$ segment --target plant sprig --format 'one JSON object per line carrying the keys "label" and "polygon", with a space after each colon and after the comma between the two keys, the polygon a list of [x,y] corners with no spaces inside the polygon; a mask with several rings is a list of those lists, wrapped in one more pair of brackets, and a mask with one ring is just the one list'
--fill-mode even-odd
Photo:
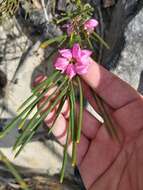
{"label": "plant sprig", "polygon": [[[41,124],[55,107],[56,109],[56,113],[51,127],[49,130],[49,135],[53,130],[53,129],[66,100],[68,100],[70,109],[69,114],[69,125],[67,128],[66,138],[66,142],[64,146],[63,157],[63,161],[62,165],[60,182],[63,182],[67,159],[68,154],[67,153],[69,143],[71,140],[72,146],[72,166],[75,166],[77,161],[77,145],[80,141],[81,134],[83,122],[83,112],[84,106],[83,101],[84,97],[81,80],[79,75],[87,71],[88,61],[92,50],[95,55],[93,43],[97,42],[102,43],[105,47],[109,49],[108,45],[95,31],[95,19],[91,19],[92,15],[93,9],[89,4],[84,4],[79,0],[77,0],[75,10],[70,11],[57,17],[52,21],[61,26],[61,24],[67,22],[71,27],[71,32],[67,33],[63,32],[62,36],[58,36],[51,39],[46,39],[41,43],[40,48],[47,48],[52,45],[57,45],[56,49],[52,51],[48,58],[49,60],[53,54],[56,54],[58,61],[56,62],[58,66],[54,65],[56,69],[48,78],[43,81],[38,85],[32,89],[32,95],[22,104],[18,110],[18,116],[11,121],[5,128],[1,133],[0,131],[0,137],[2,138],[10,132],[13,128],[17,127],[23,131],[18,137],[13,147],[13,150],[16,150],[16,157],[22,151],[25,146],[31,139]],[[109,114],[105,109],[103,100],[94,93],[93,95],[98,106],[101,114],[104,119],[105,125],[108,132],[110,136],[118,138],[118,135],[111,118]],[[56,87],[53,93],[48,96],[45,100],[43,104],[40,103],[52,87]],[[76,51],[81,51],[76,54],[72,52],[75,44],[76,44]],[[79,104],[79,109],[77,112],[77,101]],[[86,59],[86,62],[82,60],[85,55]],[[79,99],[76,94],[77,90],[79,93]],[[57,51],[63,47],[62,51]],[[80,45],[83,49],[80,49]],[[58,63],[60,59],[61,63]],[[55,99],[53,102],[53,96]],[[41,105],[37,108],[37,105]]]}

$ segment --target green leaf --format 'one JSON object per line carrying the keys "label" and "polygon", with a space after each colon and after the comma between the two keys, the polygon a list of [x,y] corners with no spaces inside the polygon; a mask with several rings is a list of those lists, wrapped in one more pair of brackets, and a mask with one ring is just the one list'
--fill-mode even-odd
{"label": "green leaf", "polygon": [[16,142],[14,146],[14,149],[16,149],[22,142],[25,137],[29,131],[29,130],[32,131],[33,129],[34,128],[41,123],[56,105],[65,94],[68,88],[68,86],[65,87],[65,88],[60,94],[55,101],[55,103],[54,101],[46,112],[43,113],[45,114],[40,115],[39,119],[37,119],[37,117],[40,113],[45,105],[46,104],[49,102],[47,101],[50,101],[53,95],[59,90],[60,90],[67,80],[65,81],[62,83],[61,83],[60,87],[55,90],[56,91],[52,93],[45,102],[45,104],[41,106],[39,109],[32,118],[26,127],[23,133],[21,134],[23,135],[20,135]]}
{"label": "green leaf", "polygon": [[50,45],[56,42],[60,42],[68,37],[66,36],[68,35],[62,35],[48,40],[45,40],[45,41],[41,43],[40,48],[46,48]]}
{"label": "green leaf", "polygon": [[52,132],[53,128],[58,117],[62,109],[64,104],[67,97],[68,96],[64,96],[60,103],[58,108],[56,112],[55,118],[51,127],[50,128],[49,132],[48,130],[48,135]]}
{"label": "green leaf", "polygon": [[76,107],[75,93],[72,81],[70,83],[70,89],[71,87],[70,92],[69,98],[70,102],[70,112],[69,123],[71,131],[71,135],[72,141],[75,141],[75,132],[76,134],[75,127],[75,105]]}
{"label": "green leaf", "polygon": [[84,32],[84,36],[86,41],[87,41],[88,44],[90,49],[94,51],[94,49],[91,41],[88,35]]}
{"label": "green leaf", "polygon": [[[26,120],[26,116],[27,118],[31,112],[35,107],[40,100],[41,99],[42,99],[49,89],[50,88],[52,87],[50,86],[42,93],[41,93],[39,97],[38,97],[29,105],[15,118],[5,127],[3,131],[0,132],[0,138],[2,138],[8,133],[15,127],[16,127],[17,123],[18,123],[22,116],[26,114],[25,118],[24,120],[23,118],[23,123],[25,119]],[[26,100],[21,107],[20,109],[24,108],[22,107],[26,105]],[[49,84],[49,81],[50,79],[51,80],[54,78],[50,78],[49,80],[47,79],[47,84]],[[60,78],[58,78],[56,82],[63,77],[62,75]],[[54,77],[57,76],[58,73],[55,73]],[[53,83],[52,85],[54,85]]]}
{"label": "green leaf", "polygon": [[82,126],[83,122],[82,124],[83,118],[83,92],[81,82],[79,76],[77,76],[77,80],[79,88],[79,96],[80,94],[79,99],[79,111],[78,124],[77,139],[77,143],[79,143],[81,134],[81,130]]}
{"label": "green leaf", "polygon": [[19,184],[21,188],[21,189],[26,190],[30,190],[27,185],[22,178],[18,172],[13,165],[14,164],[11,164],[7,157],[1,152],[3,151],[0,151],[1,160],[2,160],[8,169],[12,174],[15,178],[16,180]]}
{"label": "green leaf", "polygon": [[25,137],[23,140],[23,142],[22,142],[20,147],[17,152],[16,151],[15,157],[17,157],[23,149],[26,144],[30,141],[34,134],[35,134],[38,127],[37,125],[32,131],[29,131],[29,132]]}
{"label": "green leaf", "polygon": [[99,111],[99,112],[102,117],[104,121],[105,125],[104,125],[108,133],[111,138],[116,138],[120,143],[120,141],[117,131],[115,123],[114,124],[113,119],[109,112],[107,111],[105,106],[104,104],[104,100],[103,100],[97,95],[95,91],[93,91],[90,87],[91,93],[92,93],[95,100],[97,104]]}
{"label": "green leaf", "polygon": [[65,21],[71,19],[69,18],[71,17],[68,16],[64,17],[60,19],[56,20],[56,24],[59,24]]}
{"label": "green leaf", "polygon": [[75,119],[76,115],[75,111],[76,107],[76,100],[75,91],[72,80],[71,82],[70,97],[70,111],[69,126],[71,131],[72,147],[72,166],[74,167],[76,164],[76,135],[77,131]]}
{"label": "green leaf", "polygon": [[57,76],[58,78],[60,73],[61,74],[60,72],[56,70],[56,71],[53,72],[52,75],[51,74],[48,78],[41,82],[37,85],[35,86],[37,87],[32,88],[32,92],[34,93],[40,90],[42,86],[43,88],[44,84],[45,86],[50,85],[50,84]]}
{"label": "green leaf", "polygon": [[33,90],[33,94],[19,107],[18,111],[20,111],[26,104],[27,106],[27,102],[28,104],[35,96],[35,92],[39,91],[41,89],[42,87],[42,89],[46,87],[47,88],[54,79],[56,76],[57,78],[57,76],[59,73],[59,71],[54,72],[48,79],[46,79],[39,84],[34,88],[33,88],[32,92]]}
{"label": "green leaf", "polygon": [[[28,133],[33,132],[34,129],[44,120],[54,107],[55,105],[56,107],[56,105],[65,94],[68,87],[66,87],[66,89],[60,94],[56,100],[46,112],[40,117],[38,117],[40,118],[36,120],[35,123],[31,124],[31,127],[30,124],[28,128],[31,128],[32,126],[32,129],[26,131],[25,134],[24,136],[24,134],[20,136],[20,137],[16,143],[14,149],[18,147],[16,146],[19,146],[22,142],[23,144],[23,141],[25,137],[27,134]],[[20,152],[22,150],[21,148]]]}
{"label": "green leaf", "polygon": [[[67,76],[64,81],[61,83],[59,87],[57,87],[57,88],[47,99],[44,104],[41,105],[38,110],[33,117],[30,122],[32,124],[37,116],[40,114],[41,114],[41,112],[45,106],[53,97],[53,95],[54,95],[62,89],[62,88],[66,83],[68,79]],[[41,116],[42,118],[42,115]]]}
{"label": "green leaf", "polygon": [[[15,127],[16,127],[16,125],[23,115],[25,115],[25,116],[22,122],[26,121],[26,119],[31,113],[31,112],[35,107],[39,101],[41,99],[42,99],[49,89],[50,87],[46,89],[40,96],[35,99],[37,100],[35,100],[27,107],[10,123],[6,126],[2,132],[0,132],[0,138],[2,138],[8,133]],[[22,123],[21,124],[22,126]]]}
{"label": "green leaf", "polygon": [[[68,85],[65,85],[68,79],[67,77],[66,80],[61,83],[59,87],[59,88],[56,89],[51,96],[49,96],[47,100],[46,99],[45,104],[49,101],[50,101],[53,95],[57,92],[61,90],[61,92],[55,100],[51,105],[47,111],[43,114],[40,115],[40,121],[43,121],[46,117],[51,111],[58,103],[61,99],[62,98],[63,98],[65,94],[66,94],[69,87]],[[42,112],[43,106],[44,105],[42,105],[37,112],[33,117],[32,120],[34,121],[31,121],[31,124],[33,124],[34,127],[36,124],[34,125],[32,122],[34,122],[35,116],[39,114],[40,114],[41,110]],[[64,84],[65,86],[65,87],[63,90],[62,88]]]}
{"label": "green leaf", "polygon": [[10,122],[4,129],[4,130],[0,132],[0,138],[3,138],[8,132],[9,134],[9,130],[10,132],[15,126],[16,128],[16,125],[19,120],[19,116],[18,116]]}
{"label": "green leaf", "polygon": [[[51,104],[50,108],[42,115],[41,116],[38,122],[39,125],[39,122],[43,121],[51,111],[57,104],[64,96],[66,93],[68,89],[68,85],[66,88],[65,86],[65,89],[61,92],[57,98],[53,103],[54,104]],[[34,124],[32,125],[34,126],[38,124],[36,123]]]}
{"label": "green leaf", "polygon": [[95,32],[92,33],[95,38],[92,39],[98,39],[100,43],[101,42],[107,49],[110,49],[109,45]]}
{"label": "green leaf", "polygon": [[69,140],[70,134],[69,126],[67,130],[66,144],[64,146],[63,159],[62,166],[60,174],[60,183],[63,183],[64,175],[67,161],[67,155],[68,157],[67,152]]}
{"label": "green leaf", "polygon": [[32,111],[34,109],[35,105],[32,107],[31,108],[26,114],[24,117],[24,118],[21,119],[20,123],[18,123],[18,129],[22,129],[23,128],[28,117]]}
{"label": "green leaf", "polygon": [[70,36],[69,45],[71,49],[72,47],[74,42],[73,38],[74,40],[74,35],[75,35],[73,31]]}
{"label": "green leaf", "polygon": [[62,79],[63,78],[62,74],[55,82],[50,84],[45,87],[46,88],[42,90],[44,91],[40,93],[42,94],[38,94],[40,95],[31,103],[29,103],[31,104],[27,106],[19,115],[19,117],[20,117],[27,113],[27,111],[31,109],[33,107],[34,108],[40,100],[41,100],[51,87],[55,87],[53,86],[56,85],[58,81]]}
{"label": "green leaf", "polygon": [[87,38],[87,39],[89,46],[91,50],[94,50],[92,43],[88,37]]}
{"label": "green leaf", "polygon": [[74,168],[76,164],[77,154],[77,144],[75,140],[72,142],[72,165]]}

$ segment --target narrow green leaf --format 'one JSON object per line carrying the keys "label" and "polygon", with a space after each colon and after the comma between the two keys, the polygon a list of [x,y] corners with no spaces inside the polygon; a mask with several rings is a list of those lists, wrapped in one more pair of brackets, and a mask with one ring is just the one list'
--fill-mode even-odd
{"label": "narrow green leaf", "polygon": [[53,128],[58,117],[62,109],[64,104],[67,97],[68,96],[64,96],[64,99],[63,97],[56,112],[55,118],[52,124],[52,127],[51,125],[49,132],[48,130],[48,135],[52,132]]}
{"label": "narrow green leaf", "polygon": [[[18,127],[16,126],[18,122],[24,114],[26,114],[29,109],[30,111],[30,109],[35,107],[39,101],[39,100],[43,98],[44,94],[46,94],[49,89],[48,87],[47,90],[42,94],[35,100],[34,101],[33,103],[32,103],[27,107],[15,118],[5,127],[3,131],[0,132],[0,138],[2,138],[6,135],[15,127]],[[28,113],[27,116],[28,118]],[[30,115],[30,112],[29,113]]]}
{"label": "narrow green leaf", "polygon": [[9,134],[9,130],[10,132],[15,126],[16,128],[16,125],[19,120],[19,116],[18,116],[10,122],[4,129],[4,130],[0,132],[0,138],[3,138],[8,132]]}
{"label": "narrow green leaf", "polygon": [[19,112],[26,104],[27,106],[27,102],[28,104],[31,100],[31,99],[35,98],[35,94],[34,94],[36,91],[40,91],[38,90],[42,88],[40,87],[44,88],[46,84],[46,88],[49,86],[47,85],[51,85],[50,84],[59,73],[57,70],[56,72],[55,72],[47,79],[43,81],[33,89],[33,94],[20,106],[18,110]]}
{"label": "narrow green leaf", "polygon": [[[35,123],[33,123],[28,126],[27,127],[23,134],[19,136],[19,137],[16,142],[14,146],[14,149],[16,149],[19,145],[23,143],[24,138],[29,134],[33,132],[33,131],[46,117],[51,111],[58,102],[64,95],[65,91],[66,92],[65,90],[63,94],[63,91],[58,97],[56,100],[44,114],[40,117],[38,118],[40,119],[36,119]],[[21,148],[20,152],[22,150]],[[67,88],[66,89],[67,91]]]}
{"label": "narrow green leaf", "polygon": [[79,115],[78,124],[77,139],[77,143],[79,143],[81,134],[82,123],[83,119],[83,92],[81,82],[79,76],[77,76],[77,80],[79,88],[79,96],[80,94],[79,101]]}
{"label": "narrow green leaf", "polygon": [[76,158],[77,160],[76,156],[77,158],[77,151],[76,153],[77,149],[76,150],[77,145],[76,141],[75,139],[72,143],[72,166],[75,167],[76,163]]}
{"label": "narrow green leaf", "polygon": [[103,100],[97,95],[95,91],[93,91],[90,87],[91,93],[92,93],[95,100],[99,109],[100,113],[103,118],[105,125],[105,127],[107,131],[111,138],[116,138],[120,143],[120,138],[119,138],[115,124],[116,123],[113,123],[112,117],[110,115],[106,109],[106,108],[104,104],[104,100]]}
{"label": "narrow green leaf", "polygon": [[36,132],[37,131],[34,132],[34,130],[37,126],[34,128],[33,126],[33,130],[28,130],[27,126],[24,131],[23,130],[22,134],[20,134],[15,143],[13,147],[13,150],[15,150],[20,146],[19,150],[17,151],[15,157],[20,153],[26,144],[27,144],[34,134],[32,134]]}
{"label": "narrow green leaf", "polygon": [[30,124],[32,124],[37,116],[40,114],[41,114],[41,112],[45,106],[53,97],[53,95],[54,95],[62,89],[62,88],[66,83],[68,79],[67,76],[65,79],[59,86],[47,99],[44,104],[41,105],[38,110],[33,117],[30,122]]}
{"label": "narrow green leaf", "polygon": [[32,130],[34,127],[35,129],[35,126],[39,125],[40,121],[41,123],[51,111],[54,107],[65,94],[68,88],[68,86],[66,86],[66,87],[60,94],[57,98],[45,113],[41,115],[40,116],[38,120],[36,119],[37,117],[40,113],[45,105],[46,103],[47,105],[48,101],[50,101],[54,94],[59,90],[60,90],[65,83],[67,81],[65,81],[59,86],[60,87],[56,89],[55,92],[54,92],[49,96],[45,102],[45,104],[41,106],[37,112],[35,114],[27,125],[23,133],[22,134],[17,140],[14,146],[14,149],[16,149],[22,142],[29,130],[33,131]]}
{"label": "narrow green leaf", "polygon": [[71,17],[68,16],[64,17],[60,19],[57,20],[56,23],[59,24],[65,21],[71,19],[69,18]]}
{"label": "narrow green leaf", "polygon": [[89,36],[85,33],[84,34],[85,40],[86,40],[88,44],[90,49],[94,51],[94,49],[91,41],[90,40]]}
{"label": "narrow green leaf", "polygon": [[35,93],[35,92],[40,90],[43,85],[47,85],[46,86],[50,84],[55,78],[59,76],[59,74],[62,74],[60,72],[56,70],[56,71],[52,73],[53,74],[48,77],[48,78],[41,82],[37,85],[35,86],[37,87],[32,88],[32,92]]}
{"label": "narrow green leaf", "polygon": [[74,36],[74,32],[72,32],[70,36],[69,44],[70,48],[72,48],[74,41],[73,42]]}
{"label": "narrow green leaf", "polygon": [[71,80],[70,85],[70,89],[71,87],[70,92],[69,98],[70,102],[70,112],[69,123],[71,131],[71,136],[73,142],[75,139],[75,105],[76,107],[75,94],[74,88]]}
{"label": "narrow green leaf", "polygon": [[[51,111],[58,103],[66,94],[69,87],[68,88],[68,84],[61,92],[56,99],[51,105],[47,111],[42,115],[40,115],[40,119],[39,119],[38,123],[44,120]],[[39,110],[37,113],[37,115],[40,110],[40,107]],[[35,125],[37,124],[33,124],[33,128]],[[59,89],[60,91],[60,88]],[[33,118],[34,120],[34,117]]]}
{"label": "narrow green leaf", "polygon": [[24,118],[21,119],[20,123],[18,123],[18,129],[22,129],[23,128],[28,117],[32,111],[35,106],[35,105],[32,107],[31,108],[26,114],[24,117]]}
{"label": "narrow green leaf", "polygon": [[109,45],[95,32],[91,33],[93,34],[95,38],[99,40],[107,49],[110,49]]}
{"label": "narrow green leaf", "polygon": [[19,112],[26,104],[27,106],[27,102],[28,104],[34,97],[35,99],[35,94],[33,94],[27,99],[26,100],[23,104],[22,102],[22,105],[18,108],[17,112]]}
{"label": "narrow green leaf", "polygon": [[65,39],[64,39],[59,43],[57,51],[59,48],[60,48],[67,39],[66,37]]}
{"label": "narrow green leaf", "polygon": [[76,138],[77,128],[75,120],[76,114],[75,116],[76,102],[75,91],[72,80],[71,82],[70,101],[70,111],[69,126],[71,131],[72,145],[72,166],[74,167],[76,164]]}
{"label": "narrow green leaf", "polygon": [[18,172],[13,165],[14,164],[11,164],[7,157],[1,152],[3,151],[0,151],[0,153],[1,159],[12,174],[15,178],[16,180],[19,184],[21,188],[21,189],[26,190],[30,190],[27,185],[22,178]]}
{"label": "narrow green leaf", "polygon": [[64,77],[62,76],[61,76],[55,81],[56,82],[49,85],[47,87],[46,86],[44,91],[44,88],[42,93],[41,91],[41,94],[29,105],[18,115],[18,117],[22,117],[23,115],[27,113],[27,111],[31,109],[33,106],[33,110],[34,108],[37,104],[44,96],[48,91],[50,88],[54,87],[54,85],[56,85],[58,81],[62,79]]}
{"label": "narrow green leaf", "polygon": [[[22,117],[22,115],[26,113],[26,110],[27,112],[30,108],[30,111],[26,115],[24,119],[26,120],[26,117],[28,117],[30,113],[31,109],[33,109],[33,106],[34,108],[42,97],[43,99],[43,97],[47,91],[48,91],[50,87],[48,87],[43,94],[42,94],[38,97],[37,98],[34,102],[27,107],[24,111],[19,114],[18,118]],[[14,150],[16,148],[24,137],[25,136],[25,132],[27,131],[28,128],[29,130],[28,125],[24,130],[22,134],[24,135],[22,136],[20,136],[17,140],[14,146]],[[63,76],[59,77],[59,79],[57,79],[56,84],[62,77]],[[49,99],[53,96],[50,96],[46,103],[48,103]],[[6,131],[7,132],[9,132],[10,129]],[[44,103],[43,107],[45,105]],[[36,118],[35,116],[34,120]],[[38,115],[37,113],[36,116]],[[53,83],[52,85],[54,85]],[[32,122],[31,120],[30,122]]]}
{"label": "narrow green leaf", "polygon": [[89,38],[88,36],[87,39],[89,46],[91,50],[94,50],[92,43]]}
{"label": "narrow green leaf", "polygon": [[69,126],[67,130],[66,144],[64,146],[63,159],[62,166],[60,174],[60,183],[64,183],[63,182],[65,171],[67,160],[67,152],[69,140],[70,132]]}
{"label": "narrow green leaf", "polygon": [[23,141],[15,155],[15,157],[17,157],[23,149],[25,146],[31,139],[36,132],[36,131],[38,127],[37,125],[33,130],[34,131],[31,131],[27,134],[23,140]]}
{"label": "narrow green leaf", "polygon": [[67,35],[60,35],[62,36],[58,36],[54,38],[47,40],[45,40],[45,41],[41,43],[40,48],[46,48],[50,45],[56,42],[61,42],[62,40],[67,38]]}

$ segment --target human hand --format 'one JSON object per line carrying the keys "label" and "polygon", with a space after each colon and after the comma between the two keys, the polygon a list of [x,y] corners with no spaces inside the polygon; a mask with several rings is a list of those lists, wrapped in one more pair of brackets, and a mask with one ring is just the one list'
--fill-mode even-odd
{"label": "human hand", "polygon": [[[121,144],[111,139],[103,124],[102,124],[86,110],[84,110],[82,133],[80,142],[77,149],[77,161],[79,170],[86,188],[89,190],[108,190],[106,189],[115,190],[132,190],[143,189],[143,179],[142,181],[143,173],[143,134],[142,130],[143,126],[143,97],[135,91],[132,87],[108,71],[94,62],[90,66],[87,73],[81,76],[86,85],[84,84],[85,93],[88,100],[95,110],[97,110],[97,106],[93,100],[91,95],[88,90],[89,85],[105,102],[109,112],[110,112],[116,124],[117,129],[122,140]],[[68,102],[67,100],[55,124],[53,132],[61,144],[65,144],[66,134],[66,130],[68,125],[69,109]],[[46,119],[45,121],[49,127],[53,120],[56,110],[55,108]],[[71,154],[71,144],[69,147],[69,154]]]}

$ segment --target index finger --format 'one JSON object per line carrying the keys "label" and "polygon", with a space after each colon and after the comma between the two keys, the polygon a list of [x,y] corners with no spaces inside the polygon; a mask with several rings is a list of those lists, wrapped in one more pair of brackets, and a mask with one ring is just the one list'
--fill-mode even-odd
{"label": "index finger", "polygon": [[140,97],[140,94],[128,84],[119,78],[115,75],[104,68],[92,60],[90,61],[92,62],[90,65],[86,74],[81,75],[81,78],[98,94],[106,103],[112,107],[112,108],[117,109],[135,100]]}

